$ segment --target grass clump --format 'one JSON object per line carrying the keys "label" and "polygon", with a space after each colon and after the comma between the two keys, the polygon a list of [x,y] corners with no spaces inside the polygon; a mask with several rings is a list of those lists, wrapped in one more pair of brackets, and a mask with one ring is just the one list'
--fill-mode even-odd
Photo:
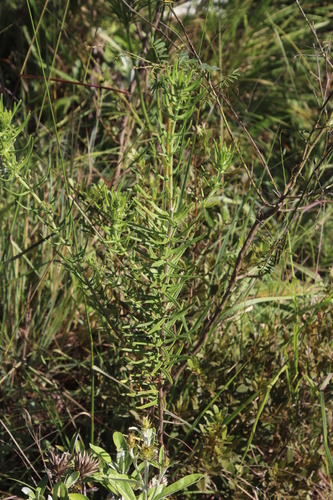
{"label": "grass clump", "polygon": [[[331,204],[332,109],[329,7],[321,2],[309,7],[282,1],[277,8],[269,2],[200,3],[194,17],[179,17],[175,4],[108,2],[50,2],[42,7],[33,1],[17,6],[8,3],[1,37],[11,37],[16,22],[22,24],[21,35],[2,57],[1,146],[1,340],[1,456],[6,465],[1,471],[1,489],[5,498],[24,490],[31,498],[52,494],[54,498],[107,498],[108,493],[122,498],[161,498],[173,495],[217,498],[330,497],[332,465],[329,438],[331,423],[330,395],[332,299]],[[144,423],[150,416],[150,443],[145,443]],[[125,433],[136,423],[137,439]],[[167,472],[169,487],[162,481]],[[168,467],[162,467],[168,452]],[[105,452],[117,448],[114,456]]]}

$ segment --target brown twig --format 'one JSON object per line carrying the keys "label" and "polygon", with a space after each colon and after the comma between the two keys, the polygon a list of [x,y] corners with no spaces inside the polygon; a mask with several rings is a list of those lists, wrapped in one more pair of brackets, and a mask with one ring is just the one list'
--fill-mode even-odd
{"label": "brown twig", "polygon": [[[88,88],[96,88],[100,89],[109,90],[118,93],[128,95],[129,93],[130,92],[114,88],[109,86],[94,84],[90,84],[77,81],[58,78],[49,77],[48,76],[47,81],[70,84],[77,86],[80,86]],[[19,75],[20,78],[31,79],[40,79],[44,80],[44,77],[40,75],[22,74]]]}
{"label": "brown twig", "polygon": [[299,0],[296,0],[296,3],[300,11],[305,19],[319,46],[323,56],[325,57],[325,60],[330,66],[333,70],[333,63],[328,59],[326,51],[324,50],[318,37],[314,26],[314,23],[310,23],[310,22],[304,11],[301,6]]}

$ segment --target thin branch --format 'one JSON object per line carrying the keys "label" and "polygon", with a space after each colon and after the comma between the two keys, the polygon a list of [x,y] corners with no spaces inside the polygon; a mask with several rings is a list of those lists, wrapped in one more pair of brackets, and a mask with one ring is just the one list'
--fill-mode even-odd
{"label": "thin branch", "polygon": [[333,70],[333,63],[328,59],[326,51],[324,50],[318,37],[314,26],[314,23],[310,23],[310,22],[304,11],[301,6],[299,0],[296,0],[296,3],[300,11],[305,19],[319,46],[323,56],[324,56],[326,61],[331,67]]}
{"label": "thin branch", "polygon": [[[231,295],[238,278],[244,259],[251,244],[261,225],[274,215],[281,212],[291,194],[295,187],[297,180],[301,173],[313,150],[328,127],[328,122],[326,122],[324,127],[319,128],[319,124],[322,116],[328,103],[333,95],[333,91],[329,96],[320,110],[304,150],[301,163],[300,163],[286,186],[284,194],[280,197],[276,204],[265,212],[261,211],[254,222],[246,239],[239,253],[226,290],[222,299],[209,319],[204,322],[199,341],[194,348],[189,354],[192,358],[199,352],[206,342],[212,329],[216,324],[228,301]],[[304,198],[311,179],[315,174],[313,172],[308,181],[306,187],[301,196],[294,210],[294,214],[289,218],[289,228],[291,222],[297,214],[301,204]],[[175,382],[187,365],[187,359],[179,367],[173,376]],[[332,151],[328,151],[326,156],[319,163],[316,167],[316,172],[320,166]],[[315,136],[311,143],[311,137]]]}
{"label": "thin branch", "polygon": [[[243,165],[250,180],[252,185],[256,191],[257,194],[265,206],[271,206],[269,207],[275,206],[269,203],[264,199],[262,194],[256,185],[249,169],[248,168],[242,155],[238,144],[234,137],[224,113],[220,100],[214,85],[208,73],[206,71],[205,76],[209,85],[209,86],[212,91],[217,103],[224,122],[227,128],[230,137],[232,141],[235,146]],[[238,122],[245,130],[251,142],[255,148],[260,157],[266,171],[267,171],[275,189],[278,194],[278,189],[266,163],[259,149],[256,145],[253,139],[242,123],[237,114],[233,109],[231,105],[227,99],[223,95],[222,98],[228,105],[235,116]],[[187,33],[184,25],[177,15],[172,7],[170,6],[171,11],[179,23],[190,46],[193,53],[197,59],[200,64],[202,64],[201,58],[197,53]]]}

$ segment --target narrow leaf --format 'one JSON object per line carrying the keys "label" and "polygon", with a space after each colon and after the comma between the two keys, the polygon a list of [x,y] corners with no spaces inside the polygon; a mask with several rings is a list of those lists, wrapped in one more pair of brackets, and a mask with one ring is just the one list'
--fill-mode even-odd
{"label": "narrow leaf", "polygon": [[155,498],[155,500],[160,500],[169,496],[194,484],[200,480],[203,477],[202,474],[192,474],[187,476],[172,484],[163,490],[162,493],[158,494]]}
{"label": "narrow leaf", "polygon": [[93,445],[90,442],[90,447],[93,452],[100,458],[105,462],[109,464],[112,463],[112,460],[110,456],[103,448]]}

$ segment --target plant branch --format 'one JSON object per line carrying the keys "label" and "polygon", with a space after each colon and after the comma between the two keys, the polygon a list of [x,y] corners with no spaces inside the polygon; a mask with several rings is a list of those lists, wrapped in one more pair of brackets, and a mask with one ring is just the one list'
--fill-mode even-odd
{"label": "plant branch", "polygon": [[[261,225],[273,216],[282,211],[282,210],[295,187],[297,180],[310,156],[314,148],[318,143],[323,134],[329,126],[327,121],[311,142],[311,139],[319,128],[319,123],[322,116],[329,101],[333,95],[333,91],[326,100],[319,112],[315,123],[313,127],[303,153],[301,162],[289,181],[285,189],[284,193],[273,207],[263,212],[261,208],[257,217],[251,228],[249,233],[241,249],[238,254],[227,288],[221,300],[211,317],[205,321],[200,336],[200,338],[193,350],[188,355],[192,357],[199,353],[199,352],[206,342],[212,329],[217,322],[231,295],[235,285],[245,257],[250,246]],[[175,382],[187,365],[187,359],[179,367],[173,376]],[[300,208],[301,201],[304,200],[305,192],[298,202],[298,203],[291,220],[296,216],[297,212]]]}

